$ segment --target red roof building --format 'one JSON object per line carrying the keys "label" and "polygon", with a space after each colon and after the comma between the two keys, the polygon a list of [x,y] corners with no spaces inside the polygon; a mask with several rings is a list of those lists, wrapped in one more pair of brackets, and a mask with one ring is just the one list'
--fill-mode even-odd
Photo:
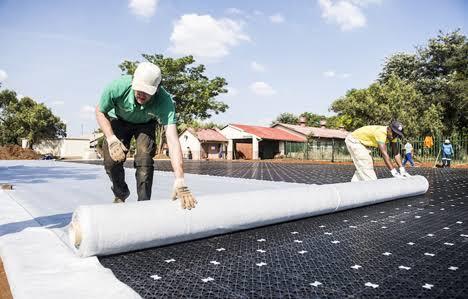
{"label": "red roof building", "polygon": [[287,124],[281,123],[277,123],[271,127],[281,130],[306,138],[310,138],[310,137],[314,138],[337,139],[345,139],[349,132],[343,129],[331,129],[324,127],[310,127],[298,125]]}
{"label": "red roof building", "polygon": [[230,124],[230,126],[237,128],[247,133],[257,136],[258,138],[272,140],[284,141],[301,142],[305,142],[306,138],[292,134],[283,130],[277,128],[258,126],[247,125],[235,124]]}
{"label": "red roof building", "polygon": [[198,129],[188,128],[179,135],[179,139],[184,157],[188,159],[198,160],[203,159],[222,159],[226,158],[226,148],[229,140],[217,129]]}
{"label": "red roof building", "polygon": [[268,127],[239,124],[229,124],[221,130],[222,133],[229,141],[227,148],[227,159],[271,159],[285,155],[285,144],[288,142],[297,142],[301,143],[306,142],[307,138],[280,129]]}
{"label": "red roof building", "polygon": [[187,130],[188,130],[201,142],[228,142],[224,135],[222,135],[218,129],[200,129],[196,130],[192,128],[188,128]]}

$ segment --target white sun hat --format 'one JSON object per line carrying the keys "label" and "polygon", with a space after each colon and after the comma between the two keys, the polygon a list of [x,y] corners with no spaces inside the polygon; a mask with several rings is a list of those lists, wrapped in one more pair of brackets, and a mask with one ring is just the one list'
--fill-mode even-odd
{"label": "white sun hat", "polygon": [[132,89],[135,90],[144,92],[153,96],[156,92],[158,87],[162,80],[161,71],[159,67],[149,62],[142,62],[137,67],[133,76],[132,85]]}

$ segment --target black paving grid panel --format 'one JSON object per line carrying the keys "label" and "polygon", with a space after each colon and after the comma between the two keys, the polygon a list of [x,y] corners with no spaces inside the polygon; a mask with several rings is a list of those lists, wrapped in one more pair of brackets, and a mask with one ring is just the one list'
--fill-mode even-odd
{"label": "black paving grid panel", "polygon": [[[409,297],[416,298],[468,298],[468,170],[411,168],[410,173],[423,175],[429,179],[430,189],[425,195],[295,221],[152,249],[99,258],[101,263],[112,270],[118,279],[130,286],[144,298],[178,297],[185,298],[315,298],[370,297],[393,298]],[[233,167],[219,163],[209,163],[191,168],[189,164],[186,170],[206,174],[256,178],[307,183],[331,183],[349,181],[353,172],[352,166],[259,163],[232,163]],[[387,176],[389,171],[378,168],[379,177]]]}

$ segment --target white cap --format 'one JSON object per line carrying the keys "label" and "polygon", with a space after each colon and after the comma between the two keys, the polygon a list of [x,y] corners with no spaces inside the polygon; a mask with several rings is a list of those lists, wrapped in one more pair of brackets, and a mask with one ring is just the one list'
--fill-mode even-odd
{"label": "white cap", "polygon": [[450,143],[449,139],[446,139],[445,142],[446,144]]}
{"label": "white cap", "polygon": [[162,80],[161,71],[159,67],[149,62],[142,62],[137,67],[133,76],[132,85],[132,89],[135,90],[144,92],[153,96],[156,92],[158,87]]}

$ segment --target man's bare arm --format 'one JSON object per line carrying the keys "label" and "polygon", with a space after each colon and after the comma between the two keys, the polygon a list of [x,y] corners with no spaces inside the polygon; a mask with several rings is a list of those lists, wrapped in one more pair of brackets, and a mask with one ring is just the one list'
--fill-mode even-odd
{"label": "man's bare arm", "polygon": [[97,121],[106,138],[110,138],[113,134],[114,135],[110,122],[107,118],[105,114],[100,111],[99,106],[100,105],[97,105],[95,110],[96,118]]}
{"label": "man's bare arm", "polygon": [[386,144],[380,144],[379,142],[378,147],[379,149],[382,154],[384,161],[388,169],[391,170],[394,168],[391,161],[389,156],[387,150]]}
{"label": "man's bare arm", "polygon": [[176,178],[184,178],[183,165],[183,161],[182,152],[178,136],[177,129],[175,124],[170,124],[165,127],[166,137],[169,149],[171,163],[175,174]]}
{"label": "man's bare arm", "polygon": [[402,163],[400,153],[398,151],[396,143],[392,142],[391,141],[392,154],[394,157],[394,159],[399,168],[402,167]]}

